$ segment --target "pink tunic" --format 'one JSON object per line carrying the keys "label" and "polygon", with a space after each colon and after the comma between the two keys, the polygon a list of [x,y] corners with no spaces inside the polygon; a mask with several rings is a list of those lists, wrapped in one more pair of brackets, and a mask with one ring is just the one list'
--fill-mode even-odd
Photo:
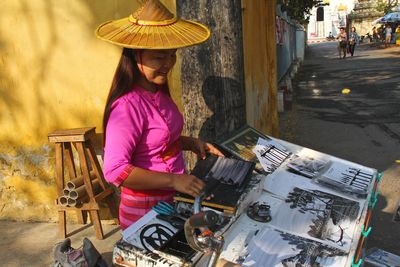
{"label": "pink tunic", "polygon": [[[118,99],[112,104],[110,116],[107,124],[104,160],[104,171],[106,180],[119,187],[135,166],[145,169],[162,172],[179,173],[184,173],[184,164],[180,140],[181,133],[183,126],[183,118],[174,102],[162,89],[153,94],[135,85],[134,89]],[[123,187],[121,192],[120,213],[119,217],[122,230],[124,229],[144,215],[160,200],[171,201],[175,191],[171,188],[164,188],[156,190],[135,190]]]}

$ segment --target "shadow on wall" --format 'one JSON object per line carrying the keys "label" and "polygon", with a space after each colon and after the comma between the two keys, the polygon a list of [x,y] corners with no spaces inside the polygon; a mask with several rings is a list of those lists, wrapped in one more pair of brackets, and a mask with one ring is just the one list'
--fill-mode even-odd
{"label": "shadow on wall", "polygon": [[[202,86],[202,92],[205,103],[212,112],[213,115],[204,122],[199,133],[199,138],[204,140],[221,141],[228,138],[234,131],[242,127],[242,122],[245,122],[244,105],[244,93],[242,89],[241,83],[231,78],[211,76],[207,77]],[[229,92],[229,97],[226,96],[226,92]]]}
{"label": "shadow on wall", "polygon": [[[245,122],[244,101],[244,93],[241,84],[237,81],[231,78],[212,76],[207,77],[202,86],[202,95],[204,100],[212,115],[205,120],[200,129],[198,137],[203,140],[210,142],[220,142],[226,139],[234,132],[243,126],[243,122]],[[198,159],[198,157],[192,153],[186,153],[185,155],[187,171],[193,169]]]}

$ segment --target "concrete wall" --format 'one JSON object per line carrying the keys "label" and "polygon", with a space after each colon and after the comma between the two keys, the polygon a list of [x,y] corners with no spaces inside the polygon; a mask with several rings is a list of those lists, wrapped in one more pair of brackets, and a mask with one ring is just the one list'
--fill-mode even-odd
{"label": "concrete wall", "polygon": [[301,62],[304,57],[305,43],[305,31],[298,25],[288,19],[283,17],[283,19],[286,23],[286,30],[284,34],[283,42],[276,45],[277,57],[277,71],[278,85],[282,81],[292,66],[294,62],[300,60]]}
{"label": "concrete wall", "polygon": [[306,39],[306,33],[305,31],[301,29],[297,29],[296,32],[296,57],[301,63],[304,59],[305,53],[305,46],[306,42],[305,37]]}
{"label": "concrete wall", "polygon": [[[54,203],[56,192],[54,177],[54,159],[53,146],[48,143],[47,134],[56,129],[95,126],[98,132],[102,132],[101,123],[104,105],[112,78],[120,55],[120,48],[98,40],[94,34],[95,28],[104,21],[129,15],[138,5],[138,1],[116,0],[88,1],[84,0],[59,0],[55,1],[41,0],[2,0],[0,12],[0,178],[0,219],[53,221],[57,218]],[[165,4],[174,12],[174,0],[165,0]],[[179,85],[179,79],[174,78],[172,82]]]}

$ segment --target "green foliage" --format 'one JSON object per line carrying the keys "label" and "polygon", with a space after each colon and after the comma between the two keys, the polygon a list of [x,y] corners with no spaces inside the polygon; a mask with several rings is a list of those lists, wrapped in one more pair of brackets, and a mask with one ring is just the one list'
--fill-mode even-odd
{"label": "green foliage", "polygon": [[377,0],[376,3],[376,9],[380,12],[384,12],[382,13],[387,14],[393,11],[390,11],[399,4],[399,0]]}
{"label": "green foliage", "polygon": [[307,24],[309,20],[309,17],[311,10],[313,7],[322,5],[323,0],[278,0],[278,4],[281,4],[281,7],[282,11],[287,11],[288,15],[302,24]]}

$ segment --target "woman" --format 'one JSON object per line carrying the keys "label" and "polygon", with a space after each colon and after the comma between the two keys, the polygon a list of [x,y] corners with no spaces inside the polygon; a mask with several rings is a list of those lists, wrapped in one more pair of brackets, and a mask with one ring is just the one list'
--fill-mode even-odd
{"label": "woman", "polygon": [[374,43],[378,42],[379,38],[378,31],[375,26],[372,28],[372,34],[373,32],[372,38],[373,36],[373,41]]}
{"label": "woman", "polygon": [[105,108],[103,123],[105,137],[104,160],[104,169],[106,180],[118,186],[122,186],[120,206],[120,225],[123,230],[144,215],[160,200],[171,202],[176,191],[188,194],[194,197],[199,195],[204,186],[203,182],[194,176],[184,173],[184,165],[182,150],[191,150],[204,159],[207,152],[223,157],[221,152],[212,145],[195,138],[182,136],[183,118],[169,94],[167,79],[168,74],[176,62],[176,49],[205,42],[209,37],[211,32],[204,26],[197,23],[178,19],[157,0],[148,0],[134,13],[128,18],[107,22],[99,26],[96,33],[99,38],[123,47],[122,55],[114,77]]}
{"label": "woman", "polygon": [[392,36],[392,29],[390,25],[391,24],[387,24],[385,30],[385,48],[390,47]]}
{"label": "woman", "polygon": [[341,54],[343,51],[343,60],[346,56],[347,48],[347,35],[343,26],[342,28],[341,26],[340,31],[336,38],[339,42],[338,45],[339,56],[340,60],[342,58]]}
{"label": "woman", "polygon": [[350,55],[353,57],[356,45],[360,44],[359,43],[359,37],[356,31],[356,28],[354,27],[352,27],[349,36],[349,44],[348,42],[349,48],[348,46]]}

